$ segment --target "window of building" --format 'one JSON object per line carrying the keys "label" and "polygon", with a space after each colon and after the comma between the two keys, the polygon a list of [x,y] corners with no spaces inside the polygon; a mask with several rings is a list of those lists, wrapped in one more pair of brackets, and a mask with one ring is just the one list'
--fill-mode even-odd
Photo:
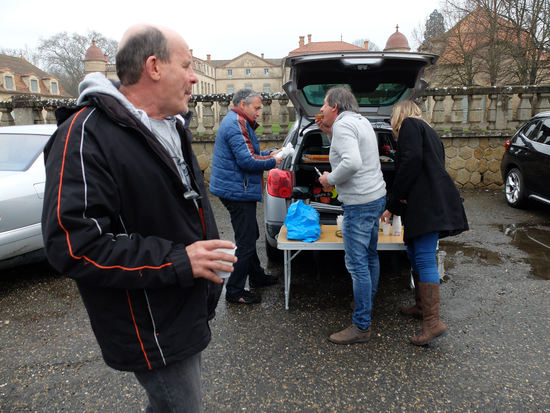
{"label": "window of building", "polygon": [[5,88],[8,90],[14,90],[13,85],[13,77],[9,76],[5,76]]}
{"label": "window of building", "polygon": [[251,90],[252,89],[252,85],[251,84],[247,84],[246,83],[245,88]]}
{"label": "window of building", "polygon": [[245,73],[246,77],[250,77],[251,75],[251,69],[245,69]]}
{"label": "window of building", "polygon": [[227,88],[227,93],[230,94],[234,93],[234,85],[228,85]]}
{"label": "window of building", "polygon": [[264,69],[264,75],[265,77],[269,77],[269,69],[265,68],[267,69]]}
{"label": "window of building", "polygon": [[58,94],[57,83],[53,82],[51,84],[51,93],[54,94]]}
{"label": "window of building", "polygon": [[201,80],[201,84],[200,82],[201,86],[201,94],[204,94],[204,84]]}
{"label": "window of building", "polygon": [[268,93],[272,92],[270,90],[270,84],[268,83],[269,84],[265,84],[264,83],[263,88],[264,93]]}
{"label": "window of building", "polygon": [[227,74],[228,78],[232,78],[233,76],[233,74],[232,69],[228,69],[227,72]]}
{"label": "window of building", "polygon": [[210,85],[209,83],[207,89],[208,87],[208,94],[212,93],[210,91]]}
{"label": "window of building", "polygon": [[31,79],[31,92],[36,93],[38,93],[38,84],[37,80],[33,79]]}

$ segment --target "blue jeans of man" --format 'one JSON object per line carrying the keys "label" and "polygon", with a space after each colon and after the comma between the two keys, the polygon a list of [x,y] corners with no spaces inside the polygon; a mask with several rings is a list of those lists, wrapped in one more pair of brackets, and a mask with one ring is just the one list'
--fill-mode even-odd
{"label": "blue jeans of man", "polygon": [[259,230],[257,222],[256,213],[257,203],[254,201],[236,201],[220,198],[221,201],[229,212],[234,233],[235,239],[235,243],[237,247],[236,254],[238,261],[234,266],[234,270],[231,274],[226,285],[226,292],[231,295],[243,292],[248,275],[251,280],[258,280],[266,275],[261,265],[257,254],[256,243],[259,237]]}
{"label": "blue jeans of man", "polygon": [[419,274],[420,282],[425,283],[440,283],[439,275],[437,266],[436,257],[437,244],[439,237],[439,232],[431,232],[413,238],[411,243],[407,247],[407,255],[411,265],[412,271]]}
{"label": "blue jeans of man", "polygon": [[355,308],[352,319],[354,323],[361,329],[367,329],[371,324],[371,310],[374,297],[377,291],[380,269],[377,247],[379,226],[379,221],[385,207],[385,196],[377,200],[366,204],[354,205],[343,205],[344,213],[343,228],[342,232],[345,254],[345,261],[346,267],[352,277]]}
{"label": "blue jeans of man", "polygon": [[133,372],[140,384],[145,388],[149,401],[146,409],[146,413],[199,413],[203,412],[203,397],[201,383],[201,352],[191,357],[168,365],[164,367],[151,370]]}

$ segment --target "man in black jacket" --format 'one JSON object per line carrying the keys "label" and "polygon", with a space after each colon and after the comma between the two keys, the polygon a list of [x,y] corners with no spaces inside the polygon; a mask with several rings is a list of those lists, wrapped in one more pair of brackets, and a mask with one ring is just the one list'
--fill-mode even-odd
{"label": "man in black jacket", "polygon": [[98,73],[88,75],[80,86],[80,95],[77,108],[61,108],[56,113],[59,127],[45,148],[47,180],[42,223],[46,253],[51,264],[65,276],[75,279],[106,363],[115,369],[133,371],[149,397],[147,412],[183,411],[202,412],[202,394],[200,382],[200,355],[211,339],[208,321],[213,318],[223,283],[211,270],[231,272],[233,268],[217,261],[237,262],[235,257],[215,250],[219,248],[235,248],[232,242],[220,240],[200,169],[191,148],[191,136],[187,128],[189,119],[188,104],[193,84],[197,82],[191,55],[184,39],[174,31],[164,27],[136,25],[127,30],[121,41],[117,55],[117,71],[121,84],[114,84]]}

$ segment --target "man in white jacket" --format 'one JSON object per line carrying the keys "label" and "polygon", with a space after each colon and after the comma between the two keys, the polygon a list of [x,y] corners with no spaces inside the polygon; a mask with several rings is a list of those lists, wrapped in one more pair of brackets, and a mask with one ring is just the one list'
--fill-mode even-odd
{"label": "man in white jacket", "polygon": [[385,208],[385,200],[386,190],[380,165],[378,147],[376,135],[369,121],[358,113],[359,109],[355,96],[346,88],[336,87],[328,91],[321,109],[324,117],[316,120],[318,127],[331,137],[331,147],[329,155],[332,172],[326,172],[318,179],[324,187],[335,186],[344,211],[344,218],[342,231],[345,253],[346,267],[352,276],[355,305],[351,326],[330,336],[329,341],[340,344],[348,344],[369,341],[371,336],[371,311],[373,298],[377,290],[379,275],[379,262],[377,248],[379,220]]}

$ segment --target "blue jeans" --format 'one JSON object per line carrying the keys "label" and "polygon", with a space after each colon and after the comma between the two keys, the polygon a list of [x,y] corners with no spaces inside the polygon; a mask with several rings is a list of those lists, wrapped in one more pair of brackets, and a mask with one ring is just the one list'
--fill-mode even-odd
{"label": "blue jeans", "polygon": [[377,247],[379,226],[379,221],[385,207],[385,196],[368,204],[354,205],[343,205],[344,213],[343,229],[342,233],[345,252],[345,265],[352,277],[355,306],[352,321],[361,329],[367,329],[371,324],[371,310],[374,296],[377,291],[380,269]]}
{"label": "blue jeans", "polygon": [[199,413],[203,412],[203,397],[201,383],[200,379],[201,375],[201,352],[191,357],[161,368],[150,370],[133,372],[140,384],[145,388],[149,401],[147,406],[146,413]]}
{"label": "blue jeans", "polygon": [[229,277],[226,287],[226,292],[231,295],[244,291],[247,275],[252,280],[258,280],[266,275],[261,265],[257,254],[256,243],[259,237],[259,230],[256,215],[256,209],[257,203],[254,201],[235,201],[219,198],[229,212],[234,233],[235,239],[235,243],[237,247],[236,254],[238,261],[234,266],[234,270]]}
{"label": "blue jeans", "polygon": [[439,237],[439,232],[430,232],[413,238],[411,244],[407,246],[407,255],[411,264],[412,271],[419,273],[420,282],[427,283],[438,283],[440,282],[436,259],[437,244]]}

